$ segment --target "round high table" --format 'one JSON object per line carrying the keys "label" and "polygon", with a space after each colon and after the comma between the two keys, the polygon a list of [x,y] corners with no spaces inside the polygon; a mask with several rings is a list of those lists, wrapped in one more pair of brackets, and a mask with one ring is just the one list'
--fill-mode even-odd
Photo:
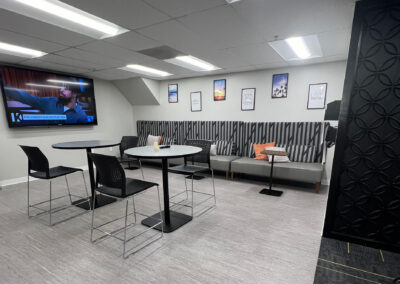
{"label": "round high table", "polygon": [[[88,141],[80,141],[66,142],[54,144],[51,146],[56,149],[69,150],[86,150],[87,154],[88,168],[90,180],[90,184],[92,197],[94,196],[95,180],[93,166],[93,162],[88,154],[92,152],[92,149],[99,148],[111,147],[116,146],[120,144],[120,142],[109,140],[92,140]],[[116,201],[116,199],[103,195],[97,195],[95,205],[96,203],[96,208],[109,204]],[[81,203],[82,199],[74,202],[79,207],[87,210],[91,209],[89,201]]]}
{"label": "round high table", "polygon": [[[202,149],[198,147],[179,145],[171,145],[170,148],[161,148],[157,151],[155,151],[153,146],[138,147],[125,150],[125,154],[136,158],[157,159],[161,159],[162,161],[163,194],[164,200],[164,209],[163,214],[164,226],[163,228],[166,233],[172,232],[184,225],[192,220],[192,216],[191,216],[170,210],[169,199],[168,170],[168,159],[190,156],[200,153]],[[158,222],[156,218],[159,218],[159,213],[157,213],[152,216],[143,220],[142,224],[146,226],[151,227]],[[154,227],[158,230],[161,230],[161,225]]]}

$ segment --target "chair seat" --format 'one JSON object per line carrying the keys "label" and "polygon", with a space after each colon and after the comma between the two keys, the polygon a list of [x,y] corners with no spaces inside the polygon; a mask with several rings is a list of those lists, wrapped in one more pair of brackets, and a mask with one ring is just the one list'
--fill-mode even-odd
{"label": "chair seat", "polygon": [[99,188],[96,188],[96,191],[105,194],[115,197],[120,198],[124,198],[136,194],[154,186],[158,186],[158,184],[141,180],[136,179],[126,178],[126,192],[124,195],[121,189],[104,186],[100,186]]}
{"label": "chair seat", "polygon": [[129,157],[119,157],[117,158],[120,163],[125,163],[134,162],[138,162],[138,159],[137,158]]}
{"label": "chair seat", "polygon": [[177,165],[179,166],[174,166],[169,168],[168,171],[172,173],[185,174],[189,174],[189,175],[207,171],[211,170],[207,167],[195,165]]}
{"label": "chair seat", "polygon": [[84,170],[77,168],[66,167],[62,166],[58,166],[49,169],[49,177],[46,177],[46,173],[44,172],[32,172],[30,175],[30,176],[41,179],[50,179],[62,176],[76,172]]}

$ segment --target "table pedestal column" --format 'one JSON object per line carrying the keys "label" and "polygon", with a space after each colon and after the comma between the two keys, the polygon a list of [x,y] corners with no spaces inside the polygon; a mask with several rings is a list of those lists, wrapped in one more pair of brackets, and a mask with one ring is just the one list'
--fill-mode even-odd
{"label": "table pedestal column", "polygon": [[[163,187],[163,191],[164,211],[162,212],[164,223],[163,228],[165,233],[169,233],[174,231],[192,220],[192,217],[188,215],[174,211],[171,211],[169,205],[169,195],[168,172],[168,165],[167,158],[162,158],[162,167]],[[159,222],[159,213],[157,213],[152,216],[143,220],[142,224],[146,226],[151,227],[155,224]],[[161,231],[161,225],[159,225],[154,228]]]}
{"label": "table pedestal column", "polygon": [[271,167],[270,174],[270,178],[269,189],[265,188],[263,189],[258,193],[263,194],[264,194],[278,197],[282,195],[283,192],[282,191],[274,190],[272,188],[273,172],[274,160],[275,155],[272,155]]}

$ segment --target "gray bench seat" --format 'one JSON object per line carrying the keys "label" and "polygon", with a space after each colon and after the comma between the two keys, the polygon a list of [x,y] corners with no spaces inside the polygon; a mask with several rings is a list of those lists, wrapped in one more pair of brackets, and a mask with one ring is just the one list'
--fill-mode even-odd
{"label": "gray bench seat", "polygon": [[[323,163],[314,163],[292,162],[288,163],[274,163],[274,168],[273,177],[283,179],[306,182],[311,183],[320,183],[323,170]],[[268,161],[260,160],[255,160],[252,158],[247,157],[243,157],[236,160],[232,161],[231,166],[231,173],[243,173],[252,175],[265,176],[269,177],[271,165]]]}
{"label": "gray bench seat", "polygon": [[218,155],[214,156],[210,156],[210,160],[211,166],[212,169],[217,170],[228,172],[230,172],[231,169],[230,168],[231,162],[240,158],[239,156],[231,156]]}

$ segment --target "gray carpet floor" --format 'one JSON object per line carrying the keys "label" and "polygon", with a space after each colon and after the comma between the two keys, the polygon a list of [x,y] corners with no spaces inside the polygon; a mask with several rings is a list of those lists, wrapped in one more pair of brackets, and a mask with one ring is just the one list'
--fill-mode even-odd
{"label": "gray carpet floor", "polygon": [[[160,240],[146,247],[126,260],[121,258],[122,246],[118,240],[111,239],[95,244],[89,242],[91,213],[87,213],[52,227],[45,226],[46,217],[29,219],[26,213],[26,184],[13,185],[0,190],[0,283],[275,283],[313,283],[317,263],[327,197],[327,188],[322,186],[320,194],[315,194],[313,187],[306,188],[284,185],[276,185],[285,192],[280,198],[258,194],[266,182],[244,179],[226,180],[220,175],[216,179],[217,206],[173,233],[167,234]],[[150,190],[135,199],[137,209],[148,214],[155,213],[158,208],[155,190]],[[111,205],[96,210],[97,221],[105,221],[112,217],[124,215],[125,203],[117,202]],[[46,181],[33,181],[31,185],[32,203],[48,198],[48,185]],[[171,195],[184,189],[184,180],[182,175],[169,174]],[[69,177],[70,187],[75,194],[83,194],[83,183],[79,173]],[[145,167],[145,179],[161,183],[161,172],[159,168]],[[54,196],[64,195],[66,191],[64,178],[54,180]],[[195,189],[201,191],[211,191],[211,178],[195,181]],[[80,212],[77,207],[56,213],[54,219],[59,220]],[[126,171],[127,176],[140,178],[140,171]],[[64,198],[57,202],[66,205],[70,199]],[[201,198],[195,195],[195,204]],[[134,230],[146,228],[140,225]]]}
{"label": "gray carpet floor", "polygon": [[[344,283],[361,284],[375,283],[378,284],[393,284],[395,278],[400,278],[400,254],[398,254],[386,251],[326,238],[322,238],[320,252],[316,272],[314,284],[340,284]],[[395,283],[400,283],[399,281]]]}

